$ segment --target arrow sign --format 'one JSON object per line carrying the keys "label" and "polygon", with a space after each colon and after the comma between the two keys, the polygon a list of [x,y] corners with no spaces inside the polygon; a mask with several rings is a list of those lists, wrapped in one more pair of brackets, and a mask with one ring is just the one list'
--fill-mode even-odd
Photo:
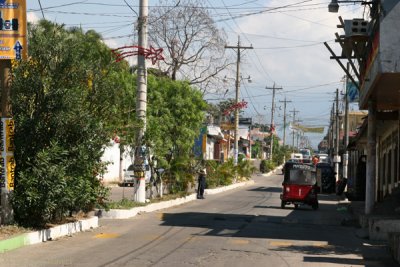
{"label": "arrow sign", "polygon": [[21,52],[21,51],[23,48],[19,41],[18,40],[15,44],[13,49],[15,50],[15,56],[17,60],[21,60],[22,59]]}

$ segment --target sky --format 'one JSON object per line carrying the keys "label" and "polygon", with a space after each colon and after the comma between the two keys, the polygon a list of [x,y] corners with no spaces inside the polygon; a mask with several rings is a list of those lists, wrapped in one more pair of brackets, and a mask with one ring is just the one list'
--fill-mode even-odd
{"label": "sky", "polygon": [[[253,122],[270,124],[271,118],[272,92],[271,87],[283,88],[276,91],[274,120],[278,135],[283,139],[283,128],[284,106],[282,101],[287,100],[286,121],[293,121],[293,111],[297,111],[295,115],[301,125],[314,127],[325,126],[324,134],[305,134],[314,149],[325,135],[328,128],[332,106],[334,102],[336,89],[344,91],[344,73],[336,61],[330,59],[331,55],[323,43],[327,42],[337,54],[340,54],[340,45],[334,42],[336,32],[342,35],[342,30],[337,28],[339,15],[344,19],[361,18],[369,14],[360,4],[346,3],[340,4],[339,13],[329,13],[327,7],[330,0],[254,0],[247,1],[231,0],[204,0],[204,5],[212,15],[218,27],[224,30],[228,36],[227,45],[237,45],[239,35],[243,46],[253,46],[253,49],[243,50],[241,59],[240,72],[242,77],[251,77],[252,82],[248,83],[246,79],[242,79],[240,87],[240,98],[249,103],[242,116],[253,118]],[[28,21],[33,22],[43,18],[68,26],[79,26],[85,29],[93,29],[101,34],[105,43],[112,48],[128,45],[137,44],[137,35],[134,29],[137,16],[124,2],[128,2],[131,8],[138,12],[139,0],[27,0]],[[226,84],[228,91],[226,97],[235,98],[234,82]],[[223,94],[207,94],[204,99],[223,99]],[[159,0],[149,0],[149,19],[151,19],[151,8],[157,4]],[[286,133],[286,144],[292,145],[288,127]],[[165,4],[173,6],[178,1],[172,0],[165,0]],[[359,106],[355,103],[350,105],[350,110],[357,110]],[[235,50],[230,52],[235,56]]]}

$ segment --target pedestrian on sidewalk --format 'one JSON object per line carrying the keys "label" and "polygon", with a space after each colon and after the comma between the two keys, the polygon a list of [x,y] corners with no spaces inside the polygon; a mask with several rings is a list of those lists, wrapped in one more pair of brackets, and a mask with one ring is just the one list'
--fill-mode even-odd
{"label": "pedestrian on sidewalk", "polygon": [[206,168],[203,168],[200,172],[198,176],[198,186],[197,195],[197,199],[204,199],[204,193],[206,185]]}

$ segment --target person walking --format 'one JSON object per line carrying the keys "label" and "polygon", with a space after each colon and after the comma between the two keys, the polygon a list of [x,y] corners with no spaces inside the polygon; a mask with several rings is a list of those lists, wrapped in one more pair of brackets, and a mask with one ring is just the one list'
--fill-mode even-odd
{"label": "person walking", "polygon": [[204,193],[206,185],[206,170],[205,168],[201,170],[198,177],[198,186],[197,195],[197,199],[204,199]]}

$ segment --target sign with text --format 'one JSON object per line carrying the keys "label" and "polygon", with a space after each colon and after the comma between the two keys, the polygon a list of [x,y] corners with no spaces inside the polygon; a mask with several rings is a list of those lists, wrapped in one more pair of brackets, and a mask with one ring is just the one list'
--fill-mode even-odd
{"label": "sign with text", "polygon": [[19,60],[27,57],[27,34],[26,11],[26,0],[0,0],[0,59],[15,59]]}
{"label": "sign with text", "polygon": [[1,138],[0,143],[1,143],[0,147],[1,151],[0,162],[0,188],[5,188],[6,191],[14,190],[15,163],[14,154],[13,155],[14,149],[14,120],[10,118],[1,118],[0,125],[1,132],[0,135]]}

